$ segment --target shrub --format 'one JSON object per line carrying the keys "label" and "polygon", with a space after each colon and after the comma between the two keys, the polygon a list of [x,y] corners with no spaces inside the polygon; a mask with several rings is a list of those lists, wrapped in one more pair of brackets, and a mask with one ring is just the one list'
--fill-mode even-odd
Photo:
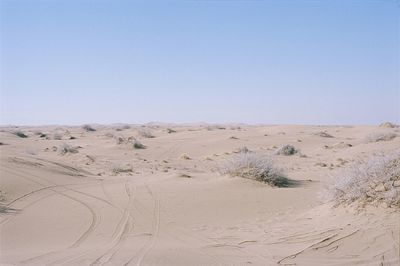
{"label": "shrub", "polygon": [[395,128],[399,127],[399,125],[389,122],[385,122],[381,124],[380,123],[379,127],[388,128]]}
{"label": "shrub", "polygon": [[326,138],[333,138],[335,137],[331,135],[324,131],[319,132],[315,133],[315,135]]}
{"label": "shrub", "polygon": [[114,174],[123,173],[129,173],[133,172],[133,171],[132,167],[128,166],[130,167],[126,166],[127,167],[119,166],[114,166],[112,170],[112,171]]}
{"label": "shrub", "polygon": [[139,129],[138,133],[139,135],[140,136],[144,138],[154,138],[154,136],[150,130],[145,128],[141,128],[143,129]]}
{"label": "shrub", "polygon": [[118,145],[119,145],[123,144],[127,142],[125,138],[121,136],[117,136],[119,137],[115,137],[116,143]]}
{"label": "shrub", "polygon": [[281,171],[274,166],[271,157],[263,155],[257,153],[241,152],[233,157],[232,160],[228,161],[224,164],[220,166],[220,172],[223,174],[228,174],[232,176],[236,176],[246,178],[253,179],[258,181],[267,183],[272,186],[284,187],[289,185],[288,179],[281,173]]}
{"label": "shrub", "polygon": [[146,146],[142,144],[142,143],[137,140],[134,140],[132,146],[133,144],[133,148],[136,149],[145,149],[146,147]]}
{"label": "shrub", "polygon": [[55,133],[53,137],[55,141],[56,140],[62,140],[62,136],[63,137],[61,133]]}
{"label": "shrub", "polygon": [[74,147],[68,144],[65,143],[60,146],[59,145],[59,150],[60,154],[64,155],[70,153],[75,154],[73,153],[78,153],[78,148],[76,147]]}
{"label": "shrub", "polygon": [[376,155],[364,160],[360,160],[351,164],[345,169],[340,172],[328,190],[328,198],[334,201],[337,205],[342,204],[348,204],[356,202],[360,205],[380,203],[383,203],[390,207],[400,207],[400,150],[395,153],[390,155]]}
{"label": "shrub", "polygon": [[86,124],[82,126],[83,129],[88,132],[93,132],[97,130],[95,129],[90,125]]}
{"label": "shrub", "polygon": [[387,141],[391,140],[397,137],[398,136],[394,133],[390,132],[376,132],[378,133],[373,133],[369,134],[365,137],[365,141],[368,142],[372,142]]}
{"label": "shrub", "polygon": [[168,134],[174,133],[178,132],[177,131],[170,128],[168,128],[166,129]]}
{"label": "shrub", "polygon": [[14,131],[13,134],[21,138],[28,138],[28,137],[23,131],[17,130],[19,131]]}
{"label": "shrub", "polygon": [[288,156],[293,155],[299,152],[294,146],[290,145],[286,145],[282,147],[276,151],[276,154],[279,155],[283,155]]}

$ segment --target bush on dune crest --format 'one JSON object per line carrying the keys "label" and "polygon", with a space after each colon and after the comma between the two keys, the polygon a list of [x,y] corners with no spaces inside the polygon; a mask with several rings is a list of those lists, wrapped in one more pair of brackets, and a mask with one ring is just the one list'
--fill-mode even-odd
{"label": "bush on dune crest", "polygon": [[389,155],[377,155],[373,156],[368,159],[355,162],[341,173],[333,183],[328,192],[330,199],[334,201],[337,205],[342,204],[350,204],[355,202],[361,205],[369,204],[384,204],[389,207],[400,207],[400,149],[396,153]]}
{"label": "bush on dune crest", "polygon": [[285,187],[289,185],[288,179],[281,173],[281,171],[274,166],[271,157],[264,155],[256,153],[248,152],[241,152],[233,157],[231,161],[226,162],[225,164],[220,166],[220,172],[223,174],[228,174],[232,176],[235,176],[252,179],[263,182],[267,183],[272,186]]}

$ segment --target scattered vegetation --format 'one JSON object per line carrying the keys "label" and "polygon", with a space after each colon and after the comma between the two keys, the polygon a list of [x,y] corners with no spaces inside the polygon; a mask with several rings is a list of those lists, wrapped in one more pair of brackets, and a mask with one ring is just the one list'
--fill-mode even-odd
{"label": "scattered vegetation", "polygon": [[91,126],[92,125],[86,124],[82,126],[83,129],[88,132],[93,132],[97,130]]}
{"label": "scattered vegetation", "polygon": [[13,134],[21,138],[28,138],[28,135],[27,135],[22,131],[19,130],[17,131],[12,132]]}
{"label": "scattered vegetation", "polygon": [[293,155],[299,152],[299,150],[298,150],[292,145],[286,145],[282,147],[276,151],[276,154],[279,155],[283,155],[288,156]]}
{"label": "scattered vegetation", "polygon": [[256,153],[242,152],[233,157],[231,160],[220,166],[220,172],[223,174],[228,174],[232,176],[235,176],[252,179],[262,182],[267,183],[272,186],[283,187],[287,187],[289,184],[289,180],[284,176],[280,170],[276,168],[273,164],[272,158],[268,156]]}
{"label": "scattered vegetation", "polygon": [[74,147],[68,144],[65,143],[61,145],[58,149],[61,155],[64,155],[69,153],[73,154],[78,153],[78,147]]}
{"label": "scattered vegetation", "polygon": [[397,134],[390,132],[376,132],[378,133],[373,133],[369,134],[365,137],[365,141],[368,142],[374,142],[385,141],[389,141],[397,137]]}
{"label": "scattered vegetation", "polygon": [[349,204],[355,202],[362,206],[366,204],[384,204],[389,207],[400,207],[400,150],[395,153],[390,155],[376,155],[369,158],[370,159],[356,161],[341,171],[328,191],[329,198],[334,201],[337,205],[342,204]]}

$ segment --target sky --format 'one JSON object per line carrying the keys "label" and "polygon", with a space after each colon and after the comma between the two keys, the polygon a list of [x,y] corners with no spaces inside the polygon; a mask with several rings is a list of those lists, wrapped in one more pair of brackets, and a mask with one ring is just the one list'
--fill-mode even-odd
{"label": "sky", "polygon": [[185,1],[57,0],[0,0],[0,124],[25,125],[102,123],[145,123],[151,121],[185,123],[205,122],[214,123],[240,122],[254,124],[377,124],[385,121],[400,122],[400,2],[395,0],[370,1],[366,0],[326,1],[253,1],[227,0]]}

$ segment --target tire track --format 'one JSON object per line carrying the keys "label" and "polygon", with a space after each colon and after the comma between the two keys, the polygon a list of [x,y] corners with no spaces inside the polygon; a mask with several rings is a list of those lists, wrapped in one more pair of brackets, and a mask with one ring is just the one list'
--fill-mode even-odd
{"label": "tire track", "polygon": [[[140,254],[137,262],[136,265],[140,266],[142,262],[150,251],[151,251],[155,244],[157,240],[158,234],[159,236],[160,222],[160,202],[158,196],[153,194],[153,193],[150,188],[146,183],[145,187],[153,199],[154,201],[153,214],[152,231],[150,240],[140,249],[138,253]],[[124,265],[125,266],[129,265],[135,259],[136,255],[136,254],[130,258]]]}

